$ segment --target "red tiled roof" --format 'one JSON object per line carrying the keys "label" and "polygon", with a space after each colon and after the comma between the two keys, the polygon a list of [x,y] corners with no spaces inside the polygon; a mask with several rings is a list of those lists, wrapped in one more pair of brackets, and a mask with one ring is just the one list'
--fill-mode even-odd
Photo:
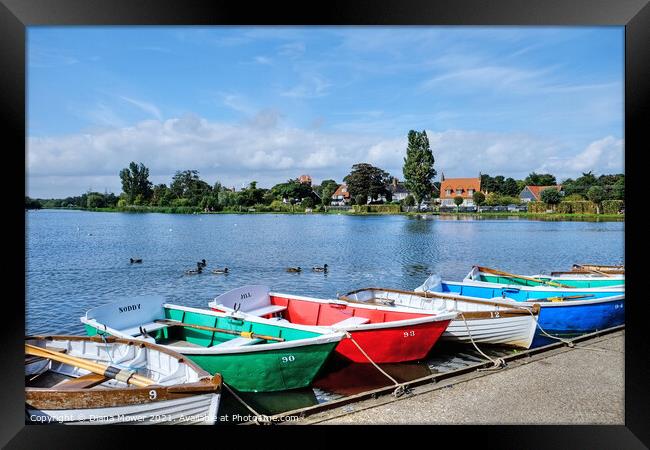
{"label": "red tiled roof", "polygon": [[[440,199],[453,198],[459,195],[464,198],[470,198],[473,196],[468,192],[470,188],[475,192],[480,191],[480,185],[481,181],[480,178],[449,178],[442,181],[440,188]],[[455,193],[457,189],[461,189],[463,191],[459,194]],[[451,195],[446,195],[447,189],[451,190]]]}
{"label": "red tiled roof", "polygon": [[335,198],[339,196],[343,196],[344,199],[350,198],[350,194],[347,190],[347,185],[343,182],[332,195],[332,198]]}
{"label": "red tiled roof", "polygon": [[548,189],[552,189],[561,190],[562,185],[538,186],[527,185],[526,188],[528,188],[535,198],[536,200],[540,200],[541,198],[541,192],[544,190]]}
{"label": "red tiled roof", "polygon": [[302,183],[307,183],[311,184],[312,180],[312,178],[308,175],[301,175],[299,178],[299,182]]}

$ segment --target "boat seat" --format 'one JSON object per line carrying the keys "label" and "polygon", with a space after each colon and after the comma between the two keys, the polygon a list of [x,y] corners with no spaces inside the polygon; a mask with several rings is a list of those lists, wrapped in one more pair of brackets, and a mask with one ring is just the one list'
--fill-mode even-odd
{"label": "boat seat", "polygon": [[256,338],[251,339],[243,337],[238,337],[240,338],[235,338],[219,344],[213,346],[210,348],[218,348],[222,349],[239,347],[244,346],[252,345],[263,341],[262,339]]}
{"label": "boat seat", "polygon": [[140,336],[141,334],[140,328],[144,329],[148,333],[170,326],[168,324],[152,322],[148,323],[133,327],[122,330],[119,330],[123,333],[133,337]]}
{"label": "boat seat", "polygon": [[331,325],[329,326],[339,328],[352,327],[370,322],[370,319],[362,317],[351,317],[349,318]]}
{"label": "boat seat", "polygon": [[267,306],[251,310],[245,313],[256,316],[262,316],[270,314],[273,314],[284,311],[288,308],[286,306],[276,305]]}

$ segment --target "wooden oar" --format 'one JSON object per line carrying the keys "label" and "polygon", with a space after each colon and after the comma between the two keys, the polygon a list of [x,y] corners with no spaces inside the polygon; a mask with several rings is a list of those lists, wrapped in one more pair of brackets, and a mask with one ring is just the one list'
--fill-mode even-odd
{"label": "wooden oar", "polygon": [[25,344],[25,354],[32,356],[37,356],[66,364],[86,370],[110,378],[116,379],[138,387],[146,387],[157,384],[154,381],[148,378],[134,373],[128,370],[87,360],[87,359],[77,357],[29,344]]}
{"label": "wooden oar", "polygon": [[558,283],[520,275],[513,274],[494,269],[488,268],[486,267],[476,266],[479,270],[479,271],[488,273],[496,275],[500,275],[509,278],[519,278],[543,284],[547,284],[554,287],[571,288],[573,287]]}
{"label": "wooden oar", "polygon": [[595,269],[583,266],[578,264],[579,265],[575,265],[588,271],[602,275],[606,276],[607,277],[612,277],[612,275]]}
{"label": "wooden oar", "polygon": [[593,293],[588,295],[583,295],[565,296],[561,296],[549,297],[537,299],[531,299],[525,300],[529,302],[545,301],[558,302],[563,301],[566,299],[570,299],[585,298],[594,297]]}
{"label": "wooden oar", "polygon": [[168,319],[159,319],[154,322],[166,324],[172,326],[178,326],[209,331],[218,332],[226,334],[234,335],[250,339],[255,339],[255,338],[272,341],[282,342],[286,339],[277,337],[265,335],[258,334],[250,332],[242,332],[199,325],[190,324]]}

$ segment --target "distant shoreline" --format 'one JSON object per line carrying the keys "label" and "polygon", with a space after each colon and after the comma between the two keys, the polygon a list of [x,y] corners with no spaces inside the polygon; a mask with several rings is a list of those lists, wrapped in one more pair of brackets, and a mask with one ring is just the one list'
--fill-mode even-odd
{"label": "distant shoreline", "polygon": [[380,216],[397,215],[413,217],[419,216],[464,217],[525,218],[551,220],[559,220],[563,219],[578,220],[583,219],[587,221],[596,219],[610,221],[625,221],[625,214],[573,214],[551,213],[505,212],[429,212],[371,213],[362,213],[351,210],[337,210],[305,212],[304,210],[288,211],[222,211],[206,212],[199,209],[192,209],[185,207],[176,208],[172,207],[138,207],[136,208],[45,208],[41,210],[73,210],[95,212],[145,213],[222,215],[220,214],[237,215],[272,214],[293,215],[335,215],[364,216]]}

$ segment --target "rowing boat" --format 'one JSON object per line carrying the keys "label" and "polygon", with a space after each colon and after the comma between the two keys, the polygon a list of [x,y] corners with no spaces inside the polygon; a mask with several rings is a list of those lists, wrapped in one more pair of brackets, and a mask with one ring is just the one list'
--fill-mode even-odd
{"label": "rowing boat", "polygon": [[353,303],[334,299],[323,299],[280,293],[270,292],[268,286],[250,285],[231,290],[215,298],[209,305],[214,310],[244,313],[248,317],[266,317],[280,323],[288,323],[323,327],[346,332],[352,338],[343,340],[336,346],[336,352],[345,358],[357,363],[388,363],[409,361],[422,359],[426,356],[457,313],[453,312],[415,311],[411,308]]}
{"label": "rowing boat", "polygon": [[220,397],[221,375],[211,375],[178,353],[149,343],[125,339],[76,336],[28,336],[26,340],[25,374],[26,418],[29,422],[77,424],[84,423],[107,424],[127,423],[214,424],[217,418]]}
{"label": "rowing boat", "polygon": [[465,277],[464,281],[470,282],[474,281],[522,286],[546,286],[566,288],[613,288],[617,289],[624,286],[625,280],[624,276],[603,273],[599,274],[593,272],[583,273],[578,273],[574,272],[548,275],[534,275],[526,276],[513,274],[494,269],[481,266],[473,266],[469,274]]}
{"label": "rowing boat", "polygon": [[533,347],[550,341],[542,336],[540,328],[552,335],[565,338],[569,338],[623,324],[625,320],[624,297],[624,290],[588,288],[582,289],[572,288],[566,289],[544,286],[532,287],[480,282],[460,282],[442,281],[438,275],[432,275],[414,291],[436,292],[488,299],[499,299],[513,305],[532,306],[537,302],[541,308],[538,318],[538,329],[532,344]]}
{"label": "rowing boat", "polygon": [[489,300],[473,297],[382,288],[366,288],[353,291],[339,297],[339,299],[352,302],[371,303],[405,307],[433,311],[455,311],[459,313],[458,318],[454,319],[442,335],[441,340],[469,343],[473,341],[477,343],[509,346],[529,349],[533,340],[537,324],[536,317],[539,312],[539,306],[527,307],[515,307],[511,304],[497,300]]}
{"label": "rowing boat", "polygon": [[245,392],[265,392],[295,389],[309,386],[333,350],[343,337],[345,333],[286,323],[274,323],[253,317],[244,318],[208,310],[169,304],[159,296],[125,299],[89,310],[81,320],[89,335],[104,334],[152,342],[185,355],[210,373],[220,373],[227,384],[237,390]]}

